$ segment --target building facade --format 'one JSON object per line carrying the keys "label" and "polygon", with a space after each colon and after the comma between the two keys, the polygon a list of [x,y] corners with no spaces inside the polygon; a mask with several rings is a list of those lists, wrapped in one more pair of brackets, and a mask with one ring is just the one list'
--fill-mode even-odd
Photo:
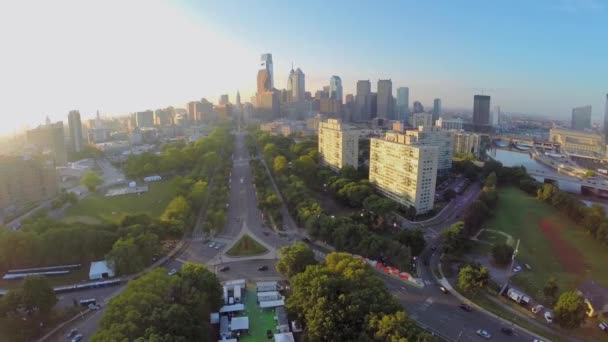
{"label": "building facade", "polygon": [[227,94],[220,95],[220,96],[218,104],[221,105],[225,105],[229,104],[229,96],[228,94]]}
{"label": "building facade", "polygon": [[441,115],[442,106],[441,99],[437,98],[435,100],[434,98],[433,105],[432,118],[434,125],[436,122],[440,117]]}
{"label": "building facade", "polygon": [[328,119],[327,122],[319,122],[318,141],[319,159],[321,164],[325,165],[336,171],[348,165],[358,169],[358,146],[359,132],[343,125],[340,119]]}
{"label": "building facade", "polygon": [[377,95],[376,116],[382,119],[389,120],[393,119],[393,105],[392,86],[392,82],[389,78],[388,80],[378,80],[377,89]]}
{"label": "building facade", "polygon": [[43,153],[50,152],[54,161],[56,166],[62,166],[67,164],[67,151],[65,143],[63,121],[55,123],[46,122],[48,123],[26,132],[26,138],[28,143],[34,146]]}
{"label": "building facade", "polygon": [[580,107],[577,107],[572,110],[571,123],[571,128],[575,130],[583,130],[591,128],[591,124],[592,106],[584,106]]}
{"label": "building facade", "polygon": [[549,139],[552,142],[560,144],[560,149],[564,152],[574,154],[586,155],[589,153],[604,154],[605,147],[603,143],[603,136],[597,134],[574,130],[559,128],[551,128]]}
{"label": "building facade", "polygon": [[150,128],[154,127],[154,118],[153,111],[149,110],[141,112],[136,112],[135,115],[135,122],[137,127],[144,128]]}
{"label": "building facade", "polygon": [[476,129],[483,130],[483,126],[490,126],[490,103],[491,97],[486,95],[474,95],[473,120],[473,124]]}
{"label": "building facade", "polygon": [[433,125],[432,118],[432,114],[430,113],[426,113],[420,112],[422,113],[413,113],[410,117],[410,124],[411,126],[416,128],[420,126],[431,126]]}
{"label": "building facade", "polygon": [[290,98],[292,102],[299,102],[305,100],[305,76],[302,70],[298,67],[294,72],[293,67],[289,75],[287,83],[287,90],[290,94]]}
{"label": "building facade", "polygon": [[69,112],[68,117],[68,123],[70,135],[70,139],[71,147],[72,151],[76,152],[80,152],[83,150],[84,146],[81,118],[79,111],[74,110]]}
{"label": "building facade", "polygon": [[412,113],[416,114],[417,113],[423,113],[424,111],[424,107],[420,101],[414,101],[413,105],[413,109]]}
{"label": "building facade", "polygon": [[419,215],[433,209],[437,174],[437,147],[433,146],[413,145],[408,145],[406,135],[398,133],[387,133],[384,138],[372,138],[370,142],[370,157],[369,180],[380,193],[406,207],[413,206]]}
{"label": "building facade", "polygon": [[401,87],[397,89],[396,110],[397,114],[395,119],[405,122],[409,122],[409,87]]}
{"label": "building facade", "polygon": [[262,69],[267,71],[268,79],[268,88],[265,90],[269,90],[273,88],[274,88],[274,77],[273,64],[272,55],[271,53],[261,54],[261,65]]}
{"label": "building facade", "polygon": [[478,159],[480,156],[480,145],[481,137],[479,134],[470,132],[459,131],[454,133],[454,154],[464,154],[473,153]]}
{"label": "building facade", "polygon": [[440,175],[448,174],[452,166],[452,162],[454,139],[453,132],[432,126],[419,126],[417,130],[410,130],[406,131],[406,143],[412,145],[416,145],[433,146],[437,147],[437,156],[438,160],[437,165],[437,170]]}
{"label": "building facade", "polygon": [[371,112],[372,114],[371,106],[372,108],[371,88],[371,84],[369,80],[359,80],[357,83],[357,91],[355,97],[355,111],[353,121],[369,121],[372,117]]}
{"label": "building facade", "polygon": [[335,75],[330,78],[329,93],[329,98],[334,100],[338,100],[341,104],[343,100],[343,89],[342,82],[340,77]]}
{"label": "building facade", "polygon": [[29,160],[18,157],[1,156],[0,159],[0,208],[4,209],[12,205],[20,205],[34,203],[52,198],[58,193],[59,187],[58,177],[54,165],[36,160]]}
{"label": "building facade", "polygon": [[462,130],[464,127],[464,122],[461,118],[449,119],[440,118],[436,121],[435,125],[442,128],[442,129],[455,130]]}

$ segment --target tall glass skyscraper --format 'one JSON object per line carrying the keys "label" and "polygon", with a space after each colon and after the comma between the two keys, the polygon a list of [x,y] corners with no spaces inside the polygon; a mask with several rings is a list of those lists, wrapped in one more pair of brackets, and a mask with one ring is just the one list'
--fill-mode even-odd
{"label": "tall glass skyscraper", "polygon": [[433,104],[433,108],[432,115],[433,125],[435,125],[436,120],[438,120],[441,114],[441,99],[437,98],[435,98]]}
{"label": "tall glass skyscraper", "polygon": [[409,87],[401,87],[397,89],[397,98],[396,102],[397,112],[397,120],[408,122],[409,118]]}
{"label": "tall glass skyscraper", "polygon": [[341,103],[343,100],[343,91],[342,82],[340,77],[335,75],[330,78],[329,91],[329,96],[331,99],[335,99],[340,101]]}
{"label": "tall glass skyscraper", "polygon": [[267,70],[268,72],[269,79],[270,83],[270,89],[274,88],[274,76],[273,67],[272,54],[268,53],[261,55],[261,66],[262,68]]}

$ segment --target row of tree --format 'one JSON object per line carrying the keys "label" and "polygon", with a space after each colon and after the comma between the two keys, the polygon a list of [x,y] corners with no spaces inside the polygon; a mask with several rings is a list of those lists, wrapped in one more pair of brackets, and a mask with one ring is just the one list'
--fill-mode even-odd
{"label": "row of tree", "polygon": [[428,334],[420,330],[412,320],[408,318],[397,301],[387,290],[384,284],[363,260],[346,253],[330,253],[322,264],[315,263],[313,252],[302,243],[280,249],[281,257],[277,264],[277,270],[290,278],[291,291],[286,303],[287,310],[305,326],[303,340],[310,341],[409,341],[423,342],[436,340]]}
{"label": "row of tree", "polygon": [[280,209],[281,205],[279,198],[273,191],[270,179],[264,166],[260,160],[252,159],[250,163],[253,175],[254,184],[257,194],[259,208],[261,209],[269,223],[276,226],[281,227],[282,221],[282,217]]}

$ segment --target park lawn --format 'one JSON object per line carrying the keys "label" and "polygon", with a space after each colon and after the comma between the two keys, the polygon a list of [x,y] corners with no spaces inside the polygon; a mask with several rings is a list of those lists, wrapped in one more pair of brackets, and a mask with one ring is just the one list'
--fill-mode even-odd
{"label": "park lawn", "polygon": [[483,228],[501,231],[511,235],[515,240],[521,239],[517,260],[523,264],[528,264],[532,267],[531,271],[524,270],[512,278],[513,284],[535,297],[541,298],[542,288],[550,277],[556,277],[561,290],[574,289],[579,282],[586,279],[593,279],[608,287],[608,272],[604,272],[605,261],[608,256],[608,250],[586,234],[582,229],[578,227],[568,218],[549,205],[540,201],[516,188],[501,188],[499,192],[499,201],[495,216],[485,224]]}
{"label": "park lawn", "polygon": [[248,235],[244,235],[230,250],[228,250],[226,254],[230,256],[241,256],[258,255],[267,252],[267,249],[252,238]]}
{"label": "park lawn", "polygon": [[81,200],[67,209],[63,221],[71,223],[78,222],[89,224],[98,224],[104,222],[118,223],[125,215],[132,214],[147,214],[155,218],[160,216],[168,204],[174,197],[174,190],[169,179],[162,181],[149,183],[149,191],[140,195],[134,194],[110,197],[106,197],[100,194],[93,194]]}
{"label": "park lawn", "polygon": [[485,229],[487,230],[482,230],[477,237],[479,240],[494,244],[507,242],[507,237],[504,235],[494,231]]}

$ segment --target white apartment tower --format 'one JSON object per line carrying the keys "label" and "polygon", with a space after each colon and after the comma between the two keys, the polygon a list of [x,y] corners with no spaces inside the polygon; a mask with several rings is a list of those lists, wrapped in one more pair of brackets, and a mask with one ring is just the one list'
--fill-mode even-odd
{"label": "white apartment tower", "polygon": [[479,134],[475,133],[461,131],[454,133],[454,153],[462,154],[473,153],[478,159],[480,156],[480,145],[481,137]]}
{"label": "white apartment tower", "polygon": [[438,149],[437,153],[438,159],[437,168],[438,174],[443,175],[449,173],[452,165],[452,160],[454,139],[453,132],[440,129],[439,127],[431,126],[419,126],[417,130],[410,130],[406,131],[406,143],[413,145],[417,145],[436,146]]}
{"label": "white apartment tower", "polygon": [[343,125],[340,119],[330,119],[325,122],[319,122],[318,141],[319,157],[322,164],[328,166],[334,170],[339,170],[343,167],[348,165],[352,166],[356,169],[358,166],[358,144],[359,132]]}
{"label": "white apartment tower", "polygon": [[372,138],[370,142],[370,157],[369,180],[380,193],[406,207],[413,206],[418,214],[427,212],[433,208],[437,175],[438,149],[436,146],[416,145],[407,145],[407,135],[400,133],[386,133],[385,138]]}

